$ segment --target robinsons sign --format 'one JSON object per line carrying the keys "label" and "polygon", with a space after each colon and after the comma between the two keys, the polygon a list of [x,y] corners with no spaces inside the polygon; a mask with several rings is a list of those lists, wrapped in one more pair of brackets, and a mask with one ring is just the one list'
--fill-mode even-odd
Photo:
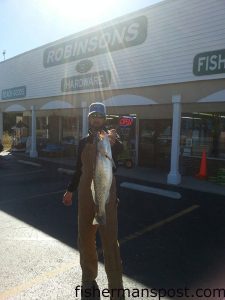
{"label": "robinsons sign", "polygon": [[73,61],[87,58],[108,52],[116,51],[121,49],[138,45],[144,42],[147,36],[147,18],[144,16],[139,16],[139,17],[132,19],[92,33],[71,40],[54,46],[49,47],[44,51],[43,58],[43,64],[45,68]]}

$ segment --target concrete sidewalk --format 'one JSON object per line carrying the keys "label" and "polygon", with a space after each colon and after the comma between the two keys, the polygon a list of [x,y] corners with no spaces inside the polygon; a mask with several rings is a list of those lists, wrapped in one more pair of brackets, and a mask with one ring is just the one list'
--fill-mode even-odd
{"label": "concrete sidewalk", "polygon": [[[167,173],[163,171],[153,168],[136,167],[131,169],[127,169],[123,167],[119,167],[117,171],[117,175],[133,179],[142,180],[152,184],[153,185],[155,184],[176,189],[178,187],[205,192],[215,194],[225,195],[225,186],[220,185],[206,180],[200,180],[192,176],[182,176],[182,182],[177,186],[167,184]],[[58,168],[58,171],[71,175],[75,169],[76,159],[60,158],[55,158],[39,157],[34,159],[30,158],[27,154],[23,153],[8,153],[8,154],[13,156],[17,160],[22,160],[28,162],[33,162],[42,165],[54,165],[54,167]],[[4,155],[7,155],[6,152]],[[3,156],[2,152],[1,155]]]}
{"label": "concrete sidewalk", "polygon": [[176,186],[169,184],[167,184],[167,173],[164,172],[156,169],[150,168],[137,167],[132,169],[127,169],[120,167],[122,168],[118,168],[117,174],[121,176],[124,176],[129,178],[133,178],[139,180],[143,180],[152,183],[162,184],[168,187],[180,187],[188,189],[200,191],[215,194],[220,194],[225,196],[225,186],[220,185],[215,183],[213,183],[207,180],[200,180],[194,177],[190,176],[182,176],[182,180],[180,184]]}

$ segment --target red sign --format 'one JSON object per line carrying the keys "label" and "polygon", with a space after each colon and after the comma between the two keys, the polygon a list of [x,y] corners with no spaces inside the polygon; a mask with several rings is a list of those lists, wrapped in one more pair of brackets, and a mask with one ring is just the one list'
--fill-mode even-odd
{"label": "red sign", "polygon": [[133,119],[129,117],[122,117],[119,121],[119,125],[122,126],[132,126],[133,123]]}

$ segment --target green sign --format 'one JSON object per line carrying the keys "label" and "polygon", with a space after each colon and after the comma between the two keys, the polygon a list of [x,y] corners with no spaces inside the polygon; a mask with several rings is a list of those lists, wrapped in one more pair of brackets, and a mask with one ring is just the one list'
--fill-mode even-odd
{"label": "green sign", "polygon": [[93,66],[93,62],[90,60],[83,60],[79,62],[76,66],[76,71],[80,73],[85,73],[89,71],[92,67]]}
{"label": "green sign", "polygon": [[1,95],[1,99],[4,100],[11,99],[22,98],[26,97],[26,86],[19,86],[21,87],[16,87],[8,89],[3,89]]}
{"label": "green sign", "polygon": [[79,90],[94,89],[104,88],[109,86],[111,81],[111,75],[110,71],[106,70],[108,71],[101,71],[82,75],[65,78],[62,79],[61,84],[61,91],[64,92],[75,91]]}
{"label": "green sign", "polygon": [[95,32],[91,33],[85,35],[54,46],[49,47],[44,51],[43,58],[43,64],[45,68],[66,63],[91,57],[108,52],[110,52],[130,47],[138,45],[142,43],[146,40],[147,34],[147,18],[144,16],[139,16],[139,17],[129,20]]}
{"label": "green sign", "polygon": [[201,53],[195,56],[193,66],[193,72],[196,76],[209,75],[225,73],[225,49],[221,49],[223,50],[219,50]]}

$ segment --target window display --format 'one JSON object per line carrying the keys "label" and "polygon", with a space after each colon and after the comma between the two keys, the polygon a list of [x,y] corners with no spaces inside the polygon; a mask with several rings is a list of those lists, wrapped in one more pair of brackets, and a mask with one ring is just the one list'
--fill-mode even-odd
{"label": "window display", "polygon": [[192,112],[194,113],[182,114],[181,133],[181,138],[183,150],[184,155],[197,156],[201,156],[203,150],[205,149],[208,157],[225,158],[225,113],[214,112],[210,113],[203,113]]}

